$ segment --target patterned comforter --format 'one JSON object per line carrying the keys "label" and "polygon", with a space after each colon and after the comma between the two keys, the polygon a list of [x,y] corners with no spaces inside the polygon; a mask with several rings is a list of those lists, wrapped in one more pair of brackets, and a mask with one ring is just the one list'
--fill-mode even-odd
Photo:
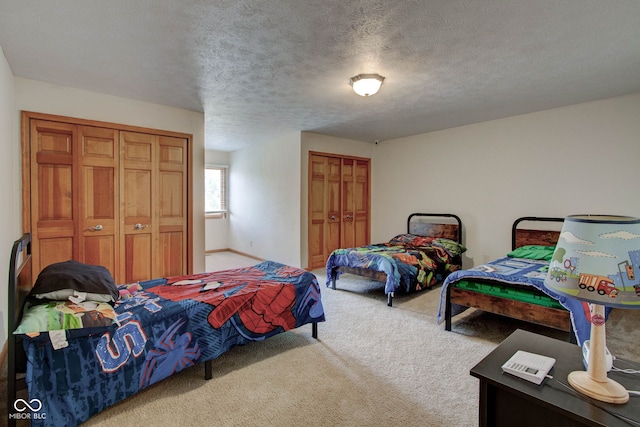
{"label": "patterned comforter", "polygon": [[[67,335],[68,346],[54,351],[47,333],[24,341],[28,364],[26,380],[30,398],[39,400],[42,406],[32,419],[32,425],[77,425],[100,411],[177,372],[198,363],[216,358],[234,346],[263,340],[276,334],[307,324],[325,320],[317,278],[307,271],[268,261],[252,267],[144,282],[131,293],[130,298],[118,300],[115,307],[119,323],[100,332],[81,336],[81,329]],[[36,416],[45,413],[46,418]]]}
{"label": "patterned comforter", "polygon": [[326,263],[327,278],[326,285],[329,286],[333,279],[338,277],[341,273],[336,269],[342,266],[356,268],[362,268],[386,273],[385,294],[393,293],[399,290],[406,292],[422,290],[433,286],[449,274],[461,268],[460,254],[466,250],[462,245],[448,239],[434,239],[405,234],[393,238],[389,242],[359,247],[333,250]]}

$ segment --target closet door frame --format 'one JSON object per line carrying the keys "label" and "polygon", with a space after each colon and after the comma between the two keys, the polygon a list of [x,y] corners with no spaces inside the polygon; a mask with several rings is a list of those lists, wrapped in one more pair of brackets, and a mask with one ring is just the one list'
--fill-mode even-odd
{"label": "closet door frame", "polygon": [[31,202],[31,189],[32,185],[31,172],[31,150],[30,140],[32,120],[40,120],[65,124],[113,129],[113,130],[151,134],[163,137],[181,138],[186,140],[187,176],[186,180],[187,194],[186,212],[187,224],[186,261],[187,274],[193,273],[193,196],[193,185],[191,152],[193,136],[189,134],[129,125],[91,120],[70,117],[22,110],[21,114],[22,184],[22,233],[32,233]]}

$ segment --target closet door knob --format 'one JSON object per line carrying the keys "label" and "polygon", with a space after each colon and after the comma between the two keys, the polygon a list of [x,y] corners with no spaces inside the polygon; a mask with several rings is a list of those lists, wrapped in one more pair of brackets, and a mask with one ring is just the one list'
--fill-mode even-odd
{"label": "closet door knob", "polygon": [[134,229],[138,230],[143,229],[148,227],[148,224],[143,224],[145,225],[138,223],[134,225]]}
{"label": "closet door knob", "polygon": [[333,215],[329,218],[332,220],[335,220],[336,219],[335,215]]}
{"label": "closet door knob", "polygon": [[89,227],[89,230],[94,231],[101,231],[103,230],[103,226],[99,224],[98,225]]}

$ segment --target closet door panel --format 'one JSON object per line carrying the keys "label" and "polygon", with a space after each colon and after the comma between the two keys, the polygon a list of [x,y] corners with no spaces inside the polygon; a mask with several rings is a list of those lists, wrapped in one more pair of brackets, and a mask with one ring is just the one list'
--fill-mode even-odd
{"label": "closet door panel", "polygon": [[161,271],[158,277],[176,276],[185,274],[185,267],[186,261],[181,249],[184,246],[185,234],[182,230],[170,231],[171,227],[165,227],[160,234],[159,239],[160,243],[159,247],[161,255],[161,261],[160,265]]}
{"label": "closet door panel", "polygon": [[184,212],[185,208],[184,203],[183,190],[184,174],[181,172],[165,171],[161,170],[159,174],[159,188],[160,205],[158,211],[161,219],[167,224],[171,224],[182,225],[184,218]]}
{"label": "closet door panel", "polygon": [[103,128],[87,127],[79,127],[81,153],[80,160],[80,189],[78,202],[81,212],[80,261],[88,264],[101,265],[107,268],[115,278],[119,278],[119,246],[117,242],[119,237],[118,219],[119,215],[117,186],[119,157],[118,147],[118,134],[116,130]]}
{"label": "closet door panel", "polygon": [[152,198],[150,193],[152,189],[152,174],[151,170],[138,169],[135,167],[126,167],[122,174],[124,183],[123,187],[124,215],[124,224],[134,224],[138,222],[142,222],[148,225],[152,220],[153,213],[152,206]]}
{"label": "closet door panel", "polygon": [[354,183],[353,200],[354,212],[353,216],[354,224],[354,246],[363,246],[370,243],[369,218],[370,207],[369,184],[369,178],[370,162],[367,160],[356,160],[354,171]]}
{"label": "closet door panel", "polygon": [[309,268],[313,269],[324,265],[326,261],[325,252],[324,236],[326,219],[325,192],[327,185],[327,162],[324,156],[311,155],[309,161],[309,204],[308,208],[309,224],[308,230],[309,248]]}
{"label": "closet door panel", "polygon": [[108,236],[86,237],[84,239],[83,258],[85,263],[93,265],[100,265],[106,267],[115,279],[118,275],[117,271],[118,260],[116,257],[117,241],[113,235]]}
{"label": "closet door panel", "polygon": [[61,226],[64,222],[73,220],[73,169],[72,165],[62,164],[44,164],[42,158],[46,156],[41,156],[38,165],[38,193],[37,204],[38,220],[52,222],[59,221]]}
{"label": "closet door panel", "polygon": [[34,251],[32,260],[34,278],[46,266],[52,263],[75,258],[79,252],[74,240],[78,231],[74,220],[77,210],[77,185],[75,185],[77,170],[74,164],[77,143],[76,126],[39,120],[32,120],[30,124],[29,142],[30,148],[30,185],[31,229],[34,245],[38,250]]}
{"label": "closet door panel", "polygon": [[158,276],[162,277],[186,274],[187,267],[185,258],[187,237],[187,158],[186,154],[187,150],[186,140],[181,138],[159,137],[158,142],[158,219],[158,257],[160,258]]}
{"label": "closet door panel", "polygon": [[73,237],[42,238],[38,239],[38,250],[40,254],[41,265],[38,271],[38,273],[46,266],[54,263],[61,262],[73,259]]}
{"label": "closet door panel", "polygon": [[154,204],[157,197],[153,177],[153,171],[157,162],[154,156],[154,146],[156,142],[156,137],[152,135],[132,132],[120,132],[120,151],[121,155],[120,172],[120,217],[121,269],[126,282],[141,280],[148,280],[154,278],[154,274],[158,269],[155,265],[159,263],[154,257],[154,247],[158,244],[155,230],[157,226],[154,222]]}
{"label": "closet door panel", "polygon": [[341,247],[346,248],[355,247],[354,197],[354,159],[342,159],[342,224]]}
{"label": "closet door panel", "polygon": [[148,280],[153,277],[152,268],[153,263],[151,247],[152,245],[152,237],[151,233],[126,233],[124,240],[124,259],[136,262],[125,262],[125,282],[128,283],[139,281]]}
{"label": "closet door panel", "polygon": [[328,166],[326,200],[326,212],[327,216],[326,223],[326,244],[324,257],[325,261],[328,256],[333,250],[338,249],[341,245],[342,222],[341,221],[341,181],[342,177],[341,170],[341,158],[328,157]]}

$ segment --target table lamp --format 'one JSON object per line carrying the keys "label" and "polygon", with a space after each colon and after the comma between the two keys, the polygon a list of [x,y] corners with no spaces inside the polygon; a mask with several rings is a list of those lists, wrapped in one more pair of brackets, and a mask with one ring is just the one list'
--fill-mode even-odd
{"label": "table lamp", "polygon": [[605,215],[573,215],[565,218],[561,233],[544,284],[550,291],[590,303],[590,319],[591,327],[587,371],[575,371],[570,373],[568,377],[569,384],[580,393],[601,401],[618,404],[626,403],[630,396],[623,386],[607,377],[605,350],[605,306],[616,308],[633,308],[640,309],[640,219],[632,217]]}

